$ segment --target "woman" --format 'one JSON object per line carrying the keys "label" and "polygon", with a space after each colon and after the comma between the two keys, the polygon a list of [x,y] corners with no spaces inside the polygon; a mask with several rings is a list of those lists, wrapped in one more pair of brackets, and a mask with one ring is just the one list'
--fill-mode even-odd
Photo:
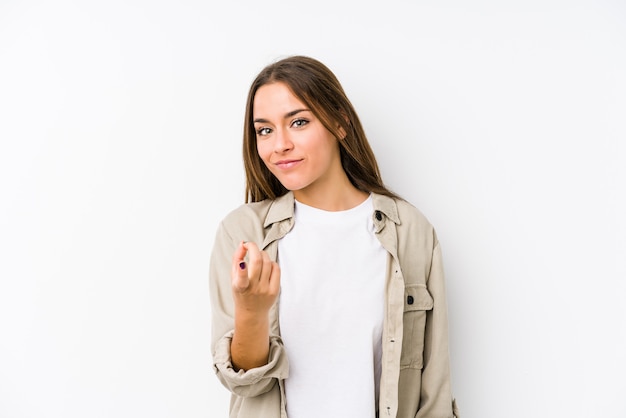
{"label": "woman", "polygon": [[356,112],[333,73],[323,63],[308,57],[292,56],[265,67],[253,82],[248,95],[244,127],[244,161],[246,173],[246,203],[228,215],[219,226],[211,259],[210,282],[212,313],[212,350],[216,375],[232,394],[230,417],[391,417],[446,418],[458,416],[450,391],[446,301],[440,248],[432,226],[418,210],[386,188]]}

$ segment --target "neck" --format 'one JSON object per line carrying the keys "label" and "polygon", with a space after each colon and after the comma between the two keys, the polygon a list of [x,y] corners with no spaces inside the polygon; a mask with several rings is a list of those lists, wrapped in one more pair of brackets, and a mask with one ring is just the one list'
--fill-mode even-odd
{"label": "neck", "polygon": [[357,189],[345,175],[342,179],[324,187],[309,188],[293,191],[295,199],[304,204],[309,206],[328,211],[341,211],[350,209],[357,206],[367,199],[370,194]]}

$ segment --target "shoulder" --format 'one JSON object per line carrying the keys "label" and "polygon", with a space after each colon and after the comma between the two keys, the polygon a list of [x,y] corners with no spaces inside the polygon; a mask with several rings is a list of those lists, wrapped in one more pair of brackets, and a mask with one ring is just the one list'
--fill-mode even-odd
{"label": "shoulder", "polygon": [[388,218],[395,223],[395,227],[397,232],[399,243],[406,248],[421,248],[429,252],[438,242],[434,227],[426,216],[413,204],[403,199],[384,196],[376,195],[375,202],[375,210],[380,210],[385,213]]}
{"label": "shoulder", "polygon": [[224,230],[231,236],[243,237],[244,240],[262,240],[265,229],[269,227],[273,224],[293,217],[294,213],[294,201],[293,194],[290,192],[282,196],[272,200],[269,199],[258,202],[245,204],[240,206],[231,212],[222,220],[221,227]]}
{"label": "shoulder", "polygon": [[411,203],[405,200],[399,199],[394,199],[395,202],[398,209],[398,212],[401,223],[405,223],[416,224],[425,227],[432,228],[431,224],[427,217],[415,206]]}
{"label": "shoulder", "polygon": [[224,217],[220,225],[228,231],[243,231],[251,229],[263,228],[263,225],[273,201],[271,200],[263,200],[265,201],[243,204],[230,212]]}
{"label": "shoulder", "polygon": [[401,198],[392,197],[375,194],[373,195],[374,203],[374,211],[381,211],[401,228],[411,228],[416,227],[422,229],[428,230],[433,228],[427,217],[415,206],[411,203]]}
{"label": "shoulder", "polygon": [[403,230],[414,237],[417,235],[422,237],[426,241],[428,248],[436,245],[438,241],[436,235],[435,229],[427,217],[415,206],[409,202],[401,199],[396,199],[400,221],[399,230]]}

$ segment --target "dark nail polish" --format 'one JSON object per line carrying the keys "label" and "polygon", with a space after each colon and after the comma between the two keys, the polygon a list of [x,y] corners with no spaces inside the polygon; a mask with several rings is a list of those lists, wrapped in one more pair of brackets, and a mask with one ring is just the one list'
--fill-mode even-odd
{"label": "dark nail polish", "polygon": [[244,270],[246,266],[245,261],[244,263],[243,261],[239,263],[239,266],[241,270]]}

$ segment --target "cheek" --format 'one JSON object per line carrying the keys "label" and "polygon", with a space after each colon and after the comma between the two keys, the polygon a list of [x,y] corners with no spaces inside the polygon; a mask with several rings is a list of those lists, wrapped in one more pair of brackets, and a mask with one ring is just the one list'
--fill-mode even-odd
{"label": "cheek", "polygon": [[266,154],[264,145],[262,143],[258,142],[257,142],[256,147],[258,155],[263,159],[265,158],[264,155]]}
{"label": "cheek", "polygon": [[257,152],[262,161],[267,164],[271,155],[271,149],[266,142],[257,142]]}

